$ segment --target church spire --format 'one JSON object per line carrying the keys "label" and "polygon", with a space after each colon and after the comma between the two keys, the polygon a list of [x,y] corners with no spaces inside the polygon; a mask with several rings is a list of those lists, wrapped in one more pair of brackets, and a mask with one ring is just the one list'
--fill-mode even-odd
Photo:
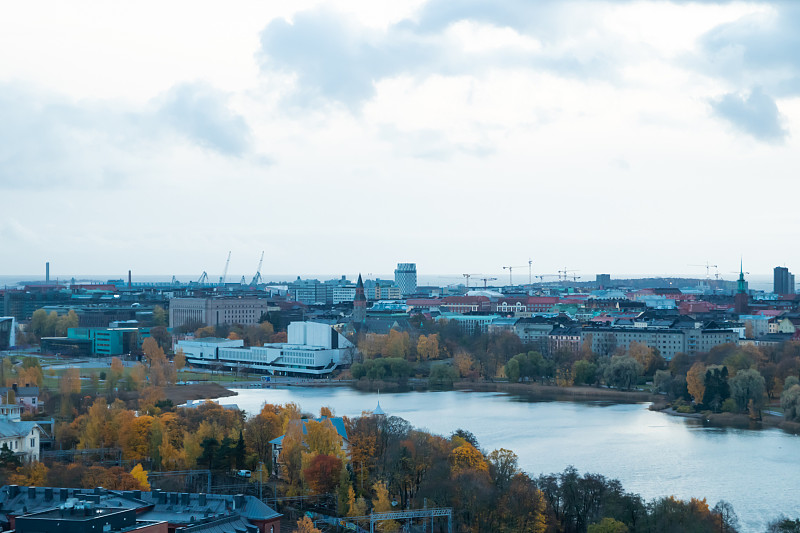
{"label": "church spire", "polygon": [[354,295],[353,308],[352,321],[357,324],[366,322],[366,300],[363,281],[360,273],[359,275]]}

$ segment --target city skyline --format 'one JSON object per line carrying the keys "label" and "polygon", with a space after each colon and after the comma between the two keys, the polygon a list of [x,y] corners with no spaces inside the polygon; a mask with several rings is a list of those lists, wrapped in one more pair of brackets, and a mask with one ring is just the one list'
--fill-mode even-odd
{"label": "city skyline", "polygon": [[552,274],[565,267],[593,277],[595,273],[683,274],[705,277],[704,268],[688,266],[712,262],[728,277],[744,256],[745,271],[769,273],[775,265],[800,265],[800,251],[791,246],[800,215],[780,203],[794,196],[800,149],[795,134],[800,116],[800,65],[796,53],[800,6],[784,1],[730,2],[463,2],[414,0],[406,2],[306,2],[277,6],[254,2],[220,11],[190,3],[115,5],[89,1],[75,6],[10,4],[0,8],[0,47],[17,52],[0,57],[0,196],[4,201],[0,220],[1,275],[40,272],[46,260],[63,272],[135,272],[144,276],[173,272],[221,272],[228,250],[233,252],[232,272],[254,273],[261,250],[266,250],[264,272],[390,272],[398,261],[415,261],[428,272],[503,273],[502,266],[534,263],[535,274]]}

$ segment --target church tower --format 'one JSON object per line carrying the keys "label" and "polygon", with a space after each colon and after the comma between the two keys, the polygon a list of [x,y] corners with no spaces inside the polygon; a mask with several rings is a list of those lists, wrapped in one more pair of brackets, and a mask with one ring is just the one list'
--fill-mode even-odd
{"label": "church tower", "polygon": [[366,300],[363,282],[361,275],[359,273],[353,305],[352,321],[357,324],[363,324],[366,320]]}
{"label": "church tower", "polygon": [[734,298],[734,310],[738,315],[748,314],[749,310],[749,302],[748,285],[744,278],[743,266],[740,262],[740,275],[737,284],[737,292]]}

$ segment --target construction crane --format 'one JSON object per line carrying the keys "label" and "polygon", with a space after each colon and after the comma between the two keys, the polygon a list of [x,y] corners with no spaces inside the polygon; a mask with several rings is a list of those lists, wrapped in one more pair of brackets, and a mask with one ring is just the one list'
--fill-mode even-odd
{"label": "construction crane", "polygon": [[252,286],[257,286],[262,280],[261,272],[260,272],[262,267],[264,256],[264,251],[262,251],[257,270],[250,284]]}
{"label": "construction crane", "polygon": [[[709,280],[711,279],[710,272],[710,268],[713,268],[718,269],[718,265],[711,264],[707,260],[705,264],[691,264],[688,266],[705,267],[706,269],[706,279]],[[719,279],[719,272],[716,273],[716,278]]]}
{"label": "construction crane", "polygon": [[487,289],[488,287],[488,281],[493,281],[498,279],[494,277],[485,277],[481,278],[476,278],[484,282],[484,289]]}
{"label": "construction crane", "polygon": [[231,256],[231,252],[230,250],[227,259],[226,264],[222,275],[220,278],[219,283],[220,285],[224,285],[228,270]]}
{"label": "construction crane", "polygon": [[529,273],[532,266],[532,261],[529,261],[528,265],[508,266],[503,266],[503,269],[509,271],[509,281],[511,286],[513,286],[513,282],[512,273],[514,268],[523,268],[527,266],[529,269]]}
{"label": "construction crane", "polygon": [[544,282],[544,278],[551,278],[549,277],[555,278],[559,278],[560,280],[560,274],[556,275],[539,275],[533,276],[540,280],[540,282]]}
{"label": "construction crane", "polygon": [[206,271],[203,271],[200,277],[197,282],[200,286],[208,281],[208,275]]}
{"label": "construction crane", "polygon": [[558,271],[559,275],[559,279],[560,281],[563,274],[563,281],[568,281],[569,275],[569,273],[576,272],[579,270],[569,269],[568,270],[565,266],[564,269]]}

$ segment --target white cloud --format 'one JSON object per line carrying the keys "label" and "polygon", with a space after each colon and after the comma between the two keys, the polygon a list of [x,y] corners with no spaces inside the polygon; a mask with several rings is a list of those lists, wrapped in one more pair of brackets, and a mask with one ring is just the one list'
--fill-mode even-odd
{"label": "white cloud", "polygon": [[[423,271],[498,271],[501,264],[521,264],[532,256],[539,274],[567,266],[585,271],[679,272],[702,260],[736,263],[746,242],[768,269],[778,248],[785,262],[785,247],[763,239],[763,228],[721,222],[746,191],[753,220],[771,215],[775,189],[793,194],[800,150],[790,134],[780,146],[753,140],[753,119],[781,117],[780,127],[791,133],[800,116],[794,83],[797,63],[790,53],[798,21],[786,3],[481,1],[473,0],[415,0],[407,2],[301,2],[279,7],[255,2],[227,9],[189,4],[118,6],[98,2],[36,10],[21,4],[0,9],[0,48],[20,51],[0,58],[0,192],[4,198],[0,249],[14,249],[6,271],[38,270],[45,257],[74,272],[220,272],[227,250],[233,250],[232,271],[251,275],[261,249],[266,249],[265,273],[389,272],[400,257],[416,260]],[[722,229],[715,234],[716,257],[707,257],[707,232]],[[782,213],[781,225],[798,225],[797,215]],[[764,98],[754,100],[751,92],[762,77]]]}

